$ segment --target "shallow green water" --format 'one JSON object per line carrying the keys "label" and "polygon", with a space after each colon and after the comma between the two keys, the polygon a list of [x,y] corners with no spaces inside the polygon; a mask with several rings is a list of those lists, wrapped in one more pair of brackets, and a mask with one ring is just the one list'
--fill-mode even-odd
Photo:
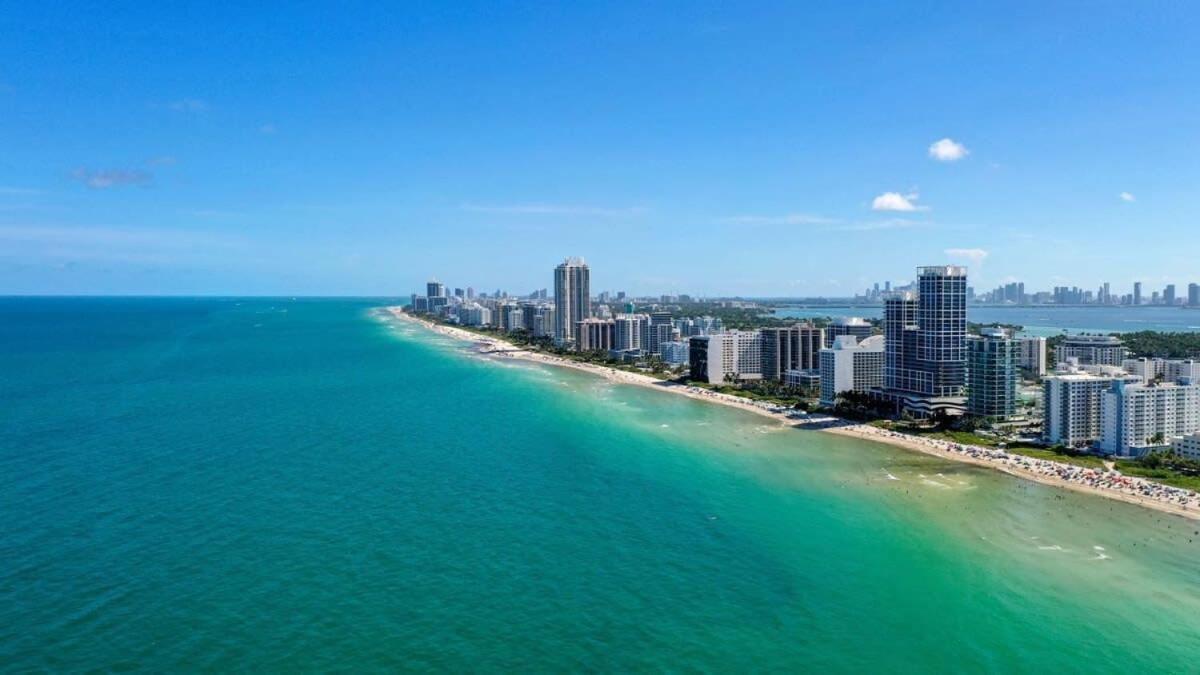
{"label": "shallow green water", "polygon": [[861,441],[768,426],[754,415],[547,367],[488,361],[456,343],[370,312],[379,301],[205,300],[0,300],[0,668],[7,670],[647,670],[1128,671],[1194,671],[1200,651],[1200,525]]}

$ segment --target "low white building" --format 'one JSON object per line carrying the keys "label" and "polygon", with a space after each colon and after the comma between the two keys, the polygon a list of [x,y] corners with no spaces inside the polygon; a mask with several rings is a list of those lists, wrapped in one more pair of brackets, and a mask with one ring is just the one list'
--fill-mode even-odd
{"label": "low white building", "polygon": [[1185,379],[1200,382],[1200,361],[1192,360],[1149,358],[1126,359],[1122,365],[1123,369],[1139,376],[1147,383],[1156,380],[1175,382]]}
{"label": "low white building", "polygon": [[1174,453],[1190,460],[1200,460],[1200,431],[1182,436],[1173,438],[1171,446]]}

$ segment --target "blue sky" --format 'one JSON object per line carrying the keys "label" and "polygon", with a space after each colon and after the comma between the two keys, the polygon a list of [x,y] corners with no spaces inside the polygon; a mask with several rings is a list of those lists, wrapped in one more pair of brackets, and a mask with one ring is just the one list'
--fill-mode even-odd
{"label": "blue sky", "polygon": [[1200,6],[1193,3],[586,3],[170,3],[58,3],[9,5],[0,15],[0,293],[277,294],[405,294],[435,275],[452,285],[523,292],[550,285],[551,269],[565,255],[583,255],[592,263],[595,289],[757,295],[841,295],[881,280],[907,281],[918,264],[966,263],[979,290],[1018,278],[1037,288],[1111,281],[1116,292],[1141,278],[1149,289],[1200,280],[1200,157]]}

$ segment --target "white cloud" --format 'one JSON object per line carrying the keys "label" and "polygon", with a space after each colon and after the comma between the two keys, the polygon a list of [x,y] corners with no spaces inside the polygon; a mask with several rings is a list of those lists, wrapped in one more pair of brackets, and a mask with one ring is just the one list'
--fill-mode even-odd
{"label": "white cloud", "polygon": [[86,168],[77,168],[72,173],[72,178],[93,189],[103,189],[120,186],[131,185],[145,185],[151,182],[153,175],[144,171],[133,169],[120,169],[90,170]]}
{"label": "white cloud", "polygon": [[915,192],[907,195],[903,195],[897,192],[887,192],[875,197],[872,203],[872,210],[881,211],[893,211],[908,212],[928,210],[928,207],[915,205],[917,204],[913,203],[919,199],[919,195]]}
{"label": "white cloud", "polygon": [[950,162],[957,161],[967,156],[970,153],[964,145],[949,138],[944,138],[935,142],[929,146],[928,151],[929,156],[937,161]]}
{"label": "white cloud", "polygon": [[629,216],[643,213],[647,210],[642,207],[614,208],[590,206],[531,203],[532,204],[492,205],[465,204],[458,207],[463,211],[483,213],[533,215],[586,216]]}
{"label": "white cloud", "polygon": [[1132,202],[1136,201],[1136,197],[1132,194],[1128,192],[1122,191],[1124,192],[1119,193],[1119,198],[1126,202]]}
{"label": "white cloud", "polygon": [[945,255],[952,258],[964,259],[976,264],[981,264],[989,255],[989,251],[978,248],[949,248],[944,251]]}

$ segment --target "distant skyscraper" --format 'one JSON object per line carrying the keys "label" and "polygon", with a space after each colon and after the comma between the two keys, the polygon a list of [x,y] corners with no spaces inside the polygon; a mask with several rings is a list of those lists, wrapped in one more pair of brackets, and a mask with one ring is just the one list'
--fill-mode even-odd
{"label": "distant skyscraper", "polygon": [[1200,284],[1194,283],[1190,283],[1188,287],[1188,305],[1194,307],[1200,306]]}
{"label": "distant skyscraper", "polygon": [[888,299],[885,305],[885,393],[895,399],[902,408],[917,416],[928,416],[938,412],[961,414],[965,407],[964,389],[966,382],[966,304],[967,269],[960,266],[936,266],[918,268],[917,293],[905,292]]}
{"label": "distant skyscraper", "polygon": [[1163,303],[1169,306],[1173,306],[1176,301],[1176,286],[1173,284],[1168,284],[1164,289],[1162,297],[1163,297]]}
{"label": "distant skyscraper", "polygon": [[466,297],[469,299],[475,299],[476,295],[475,291],[473,287],[467,287],[466,292]]}
{"label": "distant skyscraper", "polygon": [[555,342],[561,345],[575,342],[576,325],[592,316],[590,293],[590,271],[584,260],[578,257],[570,257],[556,267],[554,276],[555,330]]}
{"label": "distant skyscraper", "polygon": [[432,280],[427,283],[427,297],[431,298],[440,297],[446,297],[446,292],[445,285],[436,280]]}
{"label": "distant skyscraper", "polygon": [[1133,298],[1132,305],[1142,305],[1142,282],[1134,282],[1133,291]]}

